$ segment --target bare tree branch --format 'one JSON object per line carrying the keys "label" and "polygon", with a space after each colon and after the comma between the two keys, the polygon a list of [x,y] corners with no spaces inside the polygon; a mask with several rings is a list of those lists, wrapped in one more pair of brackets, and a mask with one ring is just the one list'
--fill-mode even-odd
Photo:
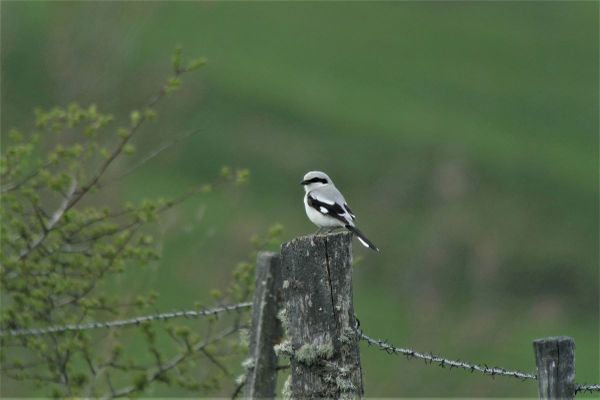
{"label": "bare tree branch", "polygon": [[28,248],[24,250],[19,256],[19,261],[21,261],[28,257],[46,238],[50,232],[51,232],[67,210],[68,210],[76,191],[77,186],[77,182],[75,178],[72,178],[70,187],[63,200],[63,201],[57,209],[52,215],[50,219],[43,229],[42,233],[39,234],[38,238],[33,241],[33,243],[28,243]]}
{"label": "bare tree branch", "polygon": [[[166,372],[176,367],[181,363],[190,357],[193,353],[185,352],[174,357],[170,360],[158,367],[147,375],[147,383],[152,383],[158,379]],[[195,345],[193,349],[195,353],[199,352],[206,348],[209,345],[221,340],[230,335],[236,332],[239,328],[235,327],[230,327],[217,336],[209,340],[203,341]],[[104,398],[106,399],[124,397],[141,390],[135,386],[130,386],[117,390]]]}
{"label": "bare tree branch", "polygon": [[46,163],[33,172],[28,175],[21,180],[17,182],[7,184],[1,187],[0,188],[0,194],[4,194],[18,189],[30,180],[37,176],[40,172],[42,170],[52,164],[50,162],[46,162]]}
{"label": "bare tree branch", "polygon": [[[129,130],[128,134],[123,137],[121,141],[100,167],[95,175],[90,180],[90,181],[81,188],[71,202],[67,207],[67,210],[71,208],[81,200],[93,187],[97,185],[100,179],[104,174],[108,168],[121,153],[139,129],[148,118],[144,113],[139,118],[139,119]],[[146,107],[150,108],[157,104],[167,93],[164,86],[163,86],[157,95],[147,103]],[[187,72],[184,70],[177,70],[175,74],[176,78],[184,72]]]}

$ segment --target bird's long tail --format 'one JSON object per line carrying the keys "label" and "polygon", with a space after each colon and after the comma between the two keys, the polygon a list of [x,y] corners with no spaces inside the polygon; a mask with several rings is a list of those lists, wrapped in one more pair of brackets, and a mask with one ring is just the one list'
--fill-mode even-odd
{"label": "bird's long tail", "polygon": [[356,235],[358,239],[364,246],[369,248],[375,251],[379,252],[379,250],[362,232],[357,228],[346,223],[345,227]]}

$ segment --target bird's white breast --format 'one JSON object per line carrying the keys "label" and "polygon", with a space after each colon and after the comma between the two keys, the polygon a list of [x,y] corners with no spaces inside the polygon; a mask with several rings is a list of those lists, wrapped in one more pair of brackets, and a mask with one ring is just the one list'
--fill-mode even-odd
{"label": "bird's white breast", "polygon": [[316,226],[320,227],[334,227],[343,226],[343,224],[338,220],[332,217],[326,216],[309,206],[307,200],[308,192],[304,197],[305,210],[308,217]]}

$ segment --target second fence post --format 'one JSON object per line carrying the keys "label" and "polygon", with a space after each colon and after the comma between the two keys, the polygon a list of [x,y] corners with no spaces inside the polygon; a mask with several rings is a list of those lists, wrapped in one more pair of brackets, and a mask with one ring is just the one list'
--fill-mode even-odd
{"label": "second fence post", "polygon": [[280,255],[272,252],[260,252],[257,257],[256,274],[256,286],[253,305],[249,349],[249,363],[245,383],[244,397],[251,399],[274,398],[275,394],[277,375],[277,357],[272,347],[281,340],[283,332],[280,322],[277,318],[277,314],[280,304],[281,278]]}
{"label": "second fence post", "polygon": [[287,316],[288,334],[292,346],[290,394],[294,398],[334,398],[363,397],[362,375],[352,296],[352,257],[351,248],[352,234],[344,232],[336,234],[300,237],[282,245],[282,264],[283,294]]}
{"label": "second fence post", "polygon": [[533,342],[536,360],[539,395],[539,398],[544,400],[555,399],[573,399],[575,396],[575,343],[572,337],[553,337],[538,339]]}

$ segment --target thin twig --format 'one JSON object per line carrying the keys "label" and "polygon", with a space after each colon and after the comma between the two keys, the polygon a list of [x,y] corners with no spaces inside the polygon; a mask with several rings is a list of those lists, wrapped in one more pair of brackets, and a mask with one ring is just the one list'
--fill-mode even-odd
{"label": "thin twig", "polygon": [[19,182],[9,183],[1,187],[0,188],[0,194],[4,194],[11,191],[19,189],[23,185],[35,177],[45,168],[46,168],[52,164],[50,162],[46,162],[45,164],[41,166],[36,170],[25,177]]}
{"label": "thin twig", "polygon": [[245,379],[244,381],[236,385],[236,387],[234,391],[231,396],[231,400],[235,400],[239,395],[242,389],[245,385]]}
{"label": "thin twig", "polygon": [[42,233],[39,234],[38,238],[33,241],[33,243],[28,243],[27,249],[23,250],[19,256],[20,261],[24,259],[32,253],[45,239],[54,228],[68,209],[76,192],[77,182],[75,178],[72,178],[70,187],[64,198],[62,203],[52,215],[49,221],[43,226]]}
{"label": "thin twig", "polygon": [[79,293],[75,295],[70,299],[61,303],[56,307],[61,307],[78,302],[80,300],[86,296],[94,290],[98,282],[111,267],[112,267],[119,256],[125,249],[128,244],[135,234],[140,225],[138,225],[133,227],[128,236],[112,256],[108,263],[102,268],[94,279],[92,279],[88,286]]}
{"label": "thin twig", "polygon": [[[122,173],[110,178],[112,182],[119,180],[129,175],[151,160],[157,157],[159,154],[185,139],[200,132],[203,129],[196,129],[183,134],[179,137],[167,142],[162,143],[159,147],[153,150],[147,154],[137,162],[128,169],[123,172]],[[102,184],[98,184],[98,187],[103,187],[107,185],[107,183]]]}
{"label": "thin twig", "polygon": [[214,356],[207,350],[203,347],[200,351],[216,366],[228,376],[232,376],[231,372]]}
{"label": "thin twig", "polygon": [[39,366],[45,363],[43,362],[33,362],[31,363],[26,364],[14,363],[16,364],[6,365],[7,364],[2,365],[0,369],[0,373],[5,373],[6,371],[15,370],[23,370]]}
{"label": "thin twig", "polygon": [[[187,352],[185,352],[174,357],[170,360],[156,368],[153,372],[149,373],[147,377],[147,383],[151,383],[161,377],[161,375],[178,366],[182,362],[192,355]],[[197,344],[193,348],[194,352],[199,352],[209,345],[218,341],[236,332],[239,329],[235,327],[231,327],[212,339],[211,340],[203,341]],[[113,392],[106,399],[121,397],[125,397],[141,389],[135,386],[129,386]]]}

